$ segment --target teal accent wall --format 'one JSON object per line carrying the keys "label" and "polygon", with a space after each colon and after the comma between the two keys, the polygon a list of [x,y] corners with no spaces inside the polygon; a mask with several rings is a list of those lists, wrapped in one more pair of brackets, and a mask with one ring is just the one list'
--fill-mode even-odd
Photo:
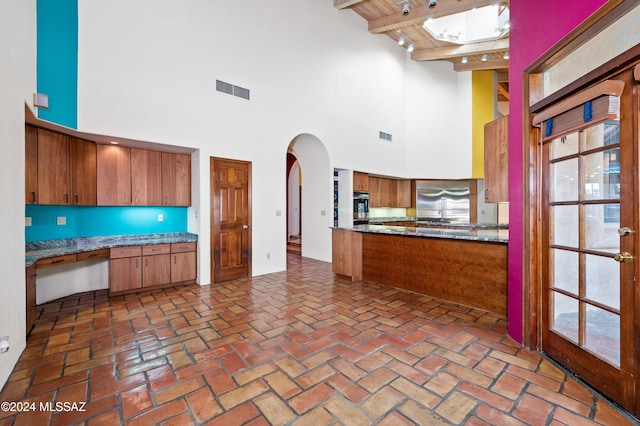
{"label": "teal accent wall", "polygon": [[[25,238],[27,242],[83,237],[117,235],[187,232],[187,207],[83,207],[40,205],[26,205],[26,217],[31,217],[32,226],[25,227]],[[66,217],[66,225],[57,225],[57,217]],[[158,222],[158,214],[163,214],[163,222]]]}
{"label": "teal accent wall", "polygon": [[77,125],[77,89],[78,67],[78,0],[37,0],[37,92],[48,95],[49,101],[49,109],[39,108],[38,113],[39,118],[76,129]]}

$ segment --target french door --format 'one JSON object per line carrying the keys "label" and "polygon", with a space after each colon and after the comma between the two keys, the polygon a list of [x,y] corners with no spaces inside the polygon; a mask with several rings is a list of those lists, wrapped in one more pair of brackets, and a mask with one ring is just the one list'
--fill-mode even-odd
{"label": "french door", "polygon": [[[633,69],[611,78],[617,82],[624,82],[624,88],[620,96],[611,103],[610,110],[619,107],[619,113],[610,113],[600,120],[586,120],[578,126],[568,125],[567,131],[552,137],[542,137],[542,207],[541,211],[542,237],[542,313],[541,326],[543,351],[568,369],[631,412],[636,413],[637,364],[636,333],[636,294],[634,278],[637,274],[638,256],[638,131],[638,84],[633,77]],[[595,106],[584,104],[584,116]]]}

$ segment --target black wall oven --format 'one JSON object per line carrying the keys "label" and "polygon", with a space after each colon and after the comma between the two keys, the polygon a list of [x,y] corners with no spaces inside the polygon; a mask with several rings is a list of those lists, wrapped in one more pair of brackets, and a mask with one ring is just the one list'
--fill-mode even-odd
{"label": "black wall oven", "polygon": [[353,225],[368,224],[369,222],[369,192],[354,192],[353,201]]}

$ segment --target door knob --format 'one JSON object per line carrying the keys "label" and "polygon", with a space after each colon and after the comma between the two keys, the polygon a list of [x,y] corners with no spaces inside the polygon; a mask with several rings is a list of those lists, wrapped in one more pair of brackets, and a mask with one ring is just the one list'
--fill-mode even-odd
{"label": "door knob", "polygon": [[244,226],[243,224],[243,229],[248,229],[249,227],[249,226],[245,224]]}
{"label": "door knob", "polygon": [[630,263],[633,259],[633,257],[630,253],[626,252],[621,252],[623,253],[618,253],[614,255],[614,259],[618,262]]}
{"label": "door knob", "polygon": [[618,229],[618,234],[621,236],[627,236],[634,232],[633,230],[632,230],[628,227],[622,227]]}

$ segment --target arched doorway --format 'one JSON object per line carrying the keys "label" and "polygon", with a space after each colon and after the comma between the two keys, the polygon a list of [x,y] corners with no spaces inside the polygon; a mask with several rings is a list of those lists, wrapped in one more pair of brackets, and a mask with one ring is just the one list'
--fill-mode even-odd
{"label": "arched doorway", "polygon": [[[327,150],[323,143],[316,137],[310,134],[301,134],[292,139],[288,147],[287,154],[293,156],[297,161],[299,169],[299,222],[301,252],[302,256],[324,261],[331,261],[331,235],[330,228],[333,224],[333,175]],[[287,184],[289,189],[290,172],[295,168],[295,162],[289,170],[289,159],[287,165]],[[288,207],[287,212],[287,224],[291,223]],[[288,189],[287,194],[289,204],[291,202]],[[297,220],[294,216],[293,221]]]}
{"label": "arched doorway", "polygon": [[301,254],[301,171],[299,163],[297,159],[293,153],[287,152],[287,252],[294,254]]}

